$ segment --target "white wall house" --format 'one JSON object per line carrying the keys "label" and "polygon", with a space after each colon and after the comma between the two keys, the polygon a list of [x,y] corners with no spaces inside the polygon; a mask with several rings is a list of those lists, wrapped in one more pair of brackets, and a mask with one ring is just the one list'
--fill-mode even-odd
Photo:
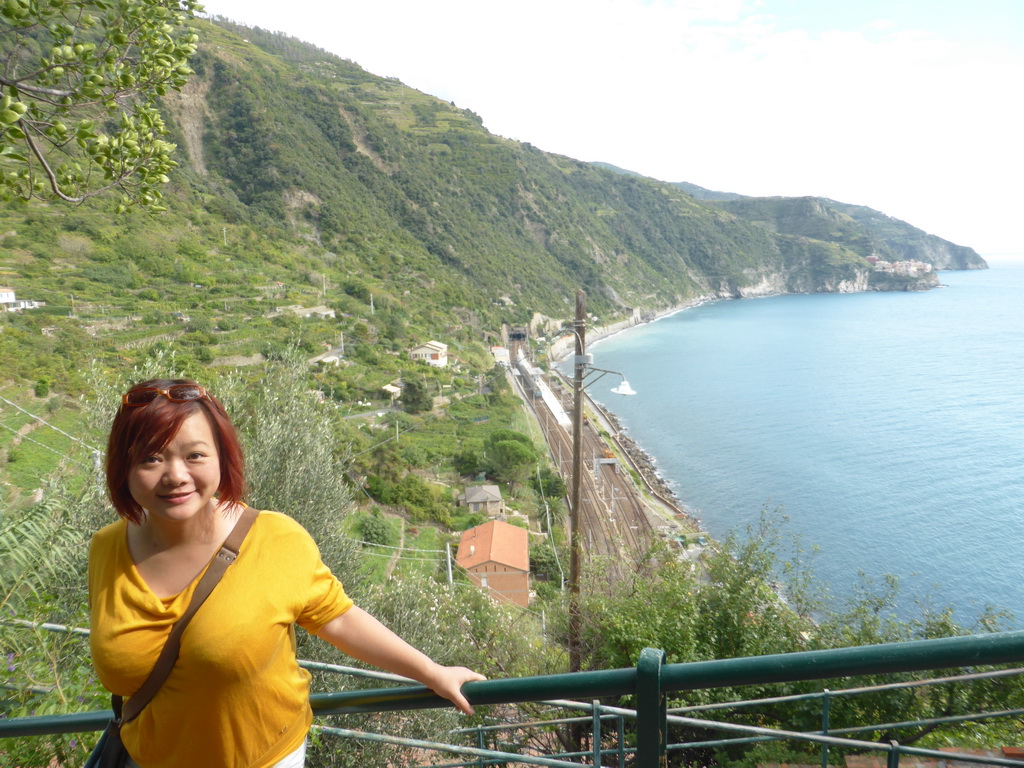
{"label": "white wall house", "polygon": [[15,312],[27,309],[34,309],[47,305],[43,302],[34,300],[17,300],[14,288],[0,287],[0,312]]}
{"label": "white wall house", "polygon": [[447,367],[448,363],[447,345],[436,341],[431,340],[414,348],[410,351],[410,356],[412,360],[417,360],[425,362],[436,367],[442,368]]}

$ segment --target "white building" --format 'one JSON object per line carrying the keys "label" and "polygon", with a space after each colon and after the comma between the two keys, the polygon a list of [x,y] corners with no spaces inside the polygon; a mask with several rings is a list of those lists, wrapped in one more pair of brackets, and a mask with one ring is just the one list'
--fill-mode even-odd
{"label": "white building", "polygon": [[27,309],[33,309],[45,306],[45,302],[30,300],[17,300],[14,288],[0,287],[0,311],[15,312]]}
{"label": "white building", "polygon": [[417,360],[425,362],[435,367],[442,368],[447,367],[448,363],[447,345],[436,341],[432,340],[413,348],[410,352],[410,356],[412,360]]}

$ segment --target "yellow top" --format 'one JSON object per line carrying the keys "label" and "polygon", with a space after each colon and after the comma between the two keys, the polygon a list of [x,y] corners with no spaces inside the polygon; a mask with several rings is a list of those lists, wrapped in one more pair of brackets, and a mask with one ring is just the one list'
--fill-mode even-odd
{"label": "yellow top", "polygon": [[[310,675],[298,666],[295,651],[295,623],[314,634],[353,605],[339,582],[321,560],[317,545],[300,525],[282,513],[263,511],[258,515],[235,561],[184,631],[179,658],[166,681],[138,718],[121,729],[128,752],[142,768],[179,768],[184,765],[211,768],[260,768],[271,765],[301,746],[313,718],[308,701]],[[201,574],[180,594],[163,599],[154,595],[138,572],[128,551],[125,520],[119,520],[93,535],[89,560],[92,660],[101,682],[109,690],[128,699],[142,684],[154,666],[173,624],[185,611]]]}

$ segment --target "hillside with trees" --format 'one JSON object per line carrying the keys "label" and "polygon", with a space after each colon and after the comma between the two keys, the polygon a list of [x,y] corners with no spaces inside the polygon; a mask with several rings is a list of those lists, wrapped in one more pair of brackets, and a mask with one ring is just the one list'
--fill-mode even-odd
{"label": "hillside with trees", "polygon": [[[146,197],[162,214],[125,207],[122,198],[94,197],[74,207],[10,200],[0,208],[0,284],[47,306],[33,318],[4,319],[10,328],[0,343],[15,366],[7,375],[30,382],[46,377],[62,391],[76,391],[75,377],[89,359],[115,362],[157,343],[208,364],[278,354],[285,341],[298,337],[308,349],[342,338],[395,348],[422,334],[475,348],[500,340],[501,324],[525,326],[535,317],[566,318],[576,289],[587,290],[589,309],[600,322],[676,307],[697,298],[840,290],[869,285],[871,266],[864,257],[884,248],[859,214],[821,216],[802,202],[786,203],[791,213],[752,214],[748,201],[702,201],[672,185],[618,173],[489,134],[474,114],[296,40],[256,29],[194,21],[199,39],[181,91],[166,87],[159,103],[179,167],[168,175],[162,159],[141,174],[161,198]],[[99,116],[74,132],[85,147],[134,140],[118,134],[119,120]],[[280,308],[326,306],[336,314],[334,323],[301,323]],[[24,170],[13,138],[4,160],[13,184]]]}
{"label": "hillside with trees", "polygon": [[[935,269],[955,270],[988,268],[986,262],[973,248],[957,245],[925,232],[910,224],[863,205],[852,205],[821,197],[753,197],[736,193],[710,190],[688,182],[672,182],[673,186],[700,200],[709,202],[774,232],[839,243],[865,257],[872,256],[891,261],[916,260],[931,264]],[[606,163],[594,163],[594,165],[621,174],[636,177],[640,175]]]}
{"label": "hillside with trees", "polygon": [[[740,297],[750,292],[831,290],[867,271],[865,236],[851,217],[838,231],[779,226],[699,200],[671,185],[616,173],[489,134],[474,113],[367,72],[357,65],[283,36],[199,21],[199,48],[189,64],[194,73],[181,91],[167,90],[161,108],[181,166],[163,188],[165,216],[113,212],[120,202],[95,201],[60,212],[34,202],[0,210],[5,258],[0,280],[25,296],[48,303],[52,315],[87,312],[98,302],[106,312],[153,318],[163,311],[251,317],[253,304],[267,297],[268,286],[319,287],[327,304],[368,303],[369,295],[416,326],[485,339],[503,322],[524,325],[536,314],[565,318],[576,288],[587,290],[591,311],[605,319],[673,307],[700,296]],[[87,145],[110,133],[116,126],[97,122],[81,140]],[[164,177],[163,165],[146,174]]]}

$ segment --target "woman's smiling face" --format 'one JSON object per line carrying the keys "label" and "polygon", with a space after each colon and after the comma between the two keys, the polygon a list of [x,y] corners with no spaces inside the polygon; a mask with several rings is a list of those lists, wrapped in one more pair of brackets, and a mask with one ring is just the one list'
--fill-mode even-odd
{"label": "woman's smiling face", "polygon": [[128,474],[128,488],[133,498],[147,513],[148,518],[182,522],[190,520],[203,511],[212,510],[214,505],[213,498],[221,482],[220,461],[216,440],[207,417],[199,411],[183,421],[178,431],[158,453],[141,457]]}

